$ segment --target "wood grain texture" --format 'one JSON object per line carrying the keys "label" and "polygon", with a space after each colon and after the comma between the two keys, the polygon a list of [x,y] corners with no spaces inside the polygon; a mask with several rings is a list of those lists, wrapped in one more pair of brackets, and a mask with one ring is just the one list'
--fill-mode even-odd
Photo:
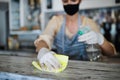
{"label": "wood grain texture", "polygon": [[6,72],[15,73],[23,75],[34,76],[42,78],[45,78],[59,80],[120,80],[120,64],[118,63],[97,62],[93,62],[77,61],[72,61],[70,60],[66,69],[61,73],[52,73],[42,72],[37,70],[32,66],[31,62],[34,60],[36,60],[36,56],[17,56],[11,55],[13,56],[5,55],[0,55],[0,72]]}

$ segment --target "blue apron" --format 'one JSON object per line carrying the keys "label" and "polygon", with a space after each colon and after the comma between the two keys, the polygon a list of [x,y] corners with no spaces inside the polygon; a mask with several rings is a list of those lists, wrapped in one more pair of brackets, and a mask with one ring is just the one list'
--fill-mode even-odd
{"label": "blue apron", "polygon": [[[69,59],[76,60],[89,60],[86,52],[86,47],[85,43],[81,42],[78,42],[78,37],[79,35],[77,33],[70,39],[66,36],[65,31],[66,22],[66,18],[64,18],[64,20],[60,30],[56,35],[54,39],[54,46],[56,47],[57,51],[57,53],[69,56]],[[78,24],[81,25],[80,15],[78,18]]]}

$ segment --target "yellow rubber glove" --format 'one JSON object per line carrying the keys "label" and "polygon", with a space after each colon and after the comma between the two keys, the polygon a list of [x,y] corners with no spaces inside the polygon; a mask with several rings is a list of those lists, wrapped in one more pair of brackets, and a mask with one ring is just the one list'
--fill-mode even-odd
{"label": "yellow rubber glove", "polygon": [[46,70],[43,70],[40,65],[39,62],[35,61],[32,62],[32,65],[36,68],[41,71],[51,72],[55,72],[56,73],[61,72],[66,68],[68,63],[68,59],[69,57],[64,55],[56,54],[53,55],[58,59],[61,64],[61,68],[58,68],[60,69],[50,71],[47,67]]}

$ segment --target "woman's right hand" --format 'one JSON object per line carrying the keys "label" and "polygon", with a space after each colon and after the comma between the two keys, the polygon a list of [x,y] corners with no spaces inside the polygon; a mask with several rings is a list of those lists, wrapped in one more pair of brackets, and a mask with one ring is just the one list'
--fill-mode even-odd
{"label": "woman's right hand", "polygon": [[37,59],[38,59],[40,64],[43,70],[44,69],[48,68],[50,70],[59,69],[61,66],[60,61],[59,63],[58,59],[53,55],[57,53],[54,53],[56,52],[50,51],[46,48],[41,48],[39,52],[38,53]]}

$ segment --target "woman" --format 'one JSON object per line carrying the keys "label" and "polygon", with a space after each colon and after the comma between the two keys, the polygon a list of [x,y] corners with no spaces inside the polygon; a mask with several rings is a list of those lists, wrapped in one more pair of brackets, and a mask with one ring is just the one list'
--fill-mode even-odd
{"label": "woman", "polygon": [[[48,25],[42,35],[40,35],[38,39],[34,41],[36,48],[37,53],[38,51],[38,55],[37,57],[39,61],[42,65],[42,66],[45,65],[50,69],[56,69],[60,67],[61,66],[59,62],[54,56],[53,54],[57,54],[55,52],[51,51],[50,52],[52,44],[54,44],[55,45],[57,49],[57,53],[64,54],[64,55],[68,55],[70,58],[71,59],[82,60],[86,60],[87,58],[86,54],[85,45],[83,42],[85,42],[89,44],[96,43],[101,47],[102,51],[105,55],[114,56],[116,52],[115,48],[114,47],[111,43],[106,40],[100,32],[98,25],[95,22],[88,18],[83,16],[80,16],[78,12],[79,10],[79,5],[81,2],[81,0],[62,0],[64,9],[67,15],[55,16],[49,21]],[[80,29],[82,25],[83,27],[86,26],[86,25],[90,27],[91,31],[87,33],[80,36],[77,34],[79,29]]]}

